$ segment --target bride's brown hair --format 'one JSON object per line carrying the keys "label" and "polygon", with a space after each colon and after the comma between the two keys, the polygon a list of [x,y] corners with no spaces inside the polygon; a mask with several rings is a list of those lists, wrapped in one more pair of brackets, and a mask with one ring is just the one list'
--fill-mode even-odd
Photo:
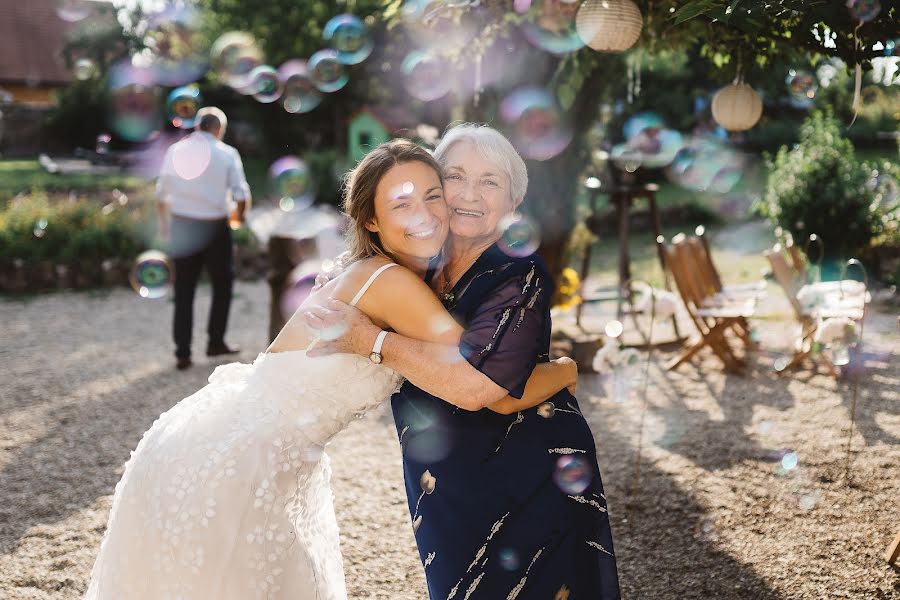
{"label": "bride's brown hair", "polygon": [[350,220],[346,241],[347,251],[342,258],[345,264],[377,255],[389,258],[382,245],[377,233],[369,231],[365,226],[375,218],[375,195],[377,187],[383,176],[396,165],[417,161],[432,167],[444,185],[441,167],[427,150],[406,139],[396,139],[382,144],[370,151],[346,177],[343,210]]}

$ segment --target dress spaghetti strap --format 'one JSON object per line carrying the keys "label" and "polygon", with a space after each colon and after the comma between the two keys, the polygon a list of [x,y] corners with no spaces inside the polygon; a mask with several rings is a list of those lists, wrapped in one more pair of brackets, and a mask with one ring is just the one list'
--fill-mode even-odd
{"label": "dress spaghetti strap", "polygon": [[391,267],[397,266],[396,263],[389,263],[382,266],[372,273],[372,274],[363,286],[359,290],[350,303],[351,306],[355,306],[380,274]]}
{"label": "dress spaghetti strap", "polygon": [[[380,274],[391,267],[397,266],[396,263],[389,263],[382,266],[372,273],[372,274],[350,302],[350,306],[355,306]],[[316,335],[310,342],[306,349],[307,352],[313,348],[318,342],[320,338]]]}

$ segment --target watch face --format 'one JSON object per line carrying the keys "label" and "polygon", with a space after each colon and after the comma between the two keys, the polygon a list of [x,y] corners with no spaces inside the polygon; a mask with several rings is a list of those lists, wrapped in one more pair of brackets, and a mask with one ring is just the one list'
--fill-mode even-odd
{"label": "watch face", "polygon": [[382,361],[382,355],[379,353],[374,352],[369,355],[370,360],[376,364],[380,364]]}

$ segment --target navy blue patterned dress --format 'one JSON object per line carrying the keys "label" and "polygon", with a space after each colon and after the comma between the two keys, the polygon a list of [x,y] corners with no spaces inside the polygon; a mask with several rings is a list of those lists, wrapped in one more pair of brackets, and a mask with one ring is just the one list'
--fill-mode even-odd
{"label": "navy blue patterned dress", "polygon": [[[461,410],[407,383],[391,402],[401,446],[409,509],[432,600],[603,600],[620,598],[612,538],[592,433],[574,397],[564,390],[540,406],[511,415],[501,415],[486,409],[476,412]],[[473,366],[519,398],[536,363],[549,360],[551,278],[539,257],[510,258],[493,246],[484,253],[445,298],[446,307],[465,328],[460,351]]]}

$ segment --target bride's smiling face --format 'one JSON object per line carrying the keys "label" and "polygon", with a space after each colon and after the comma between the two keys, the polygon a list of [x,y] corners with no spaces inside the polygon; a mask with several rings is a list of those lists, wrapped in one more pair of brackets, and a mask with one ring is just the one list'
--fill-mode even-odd
{"label": "bride's smiling face", "polygon": [[412,267],[421,267],[425,262],[439,253],[448,235],[449,223],[449,214],[440,178],[432,167],[418,160],[395,165],[380,179],[375,192],[375,217],[365,226],[368,230],[378,234],[383,249],[399,263]]}

